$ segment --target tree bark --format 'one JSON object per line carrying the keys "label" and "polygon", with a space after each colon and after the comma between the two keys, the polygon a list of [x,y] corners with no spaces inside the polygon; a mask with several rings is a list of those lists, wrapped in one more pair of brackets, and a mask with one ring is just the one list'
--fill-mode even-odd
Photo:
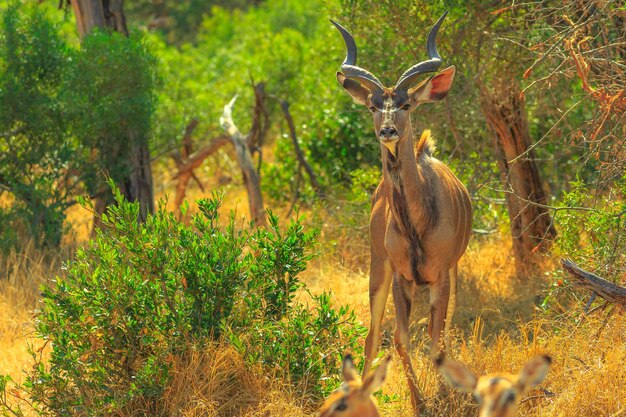
{"label": "tree bark", "polygon": [[124,183],[123,192],[127,200],[139,202],[140,207],[139,220],[143,223],[147,218],[148,214],[154,213],[154,197],[152,177],[149,147],[147,141],[142,141],[132,146],[130,157],[130,172]]}
{"label": "tree bark", "polygon": [[523,276],[528,274],[528,269],[532,264],[532,254],[550,243],[556,235],[549,212],[545,207],[546,197],[535,161],[535,155],[531,148],[531,140],[529,132],[524,99],[518,86],[508,81],[499,84],[494,91],[481,84],[481,108],[493,133],[498,154],[498,164],[503,182],[508,183],[509,189],[506,195],[517,273]]}
{"label": "tree bark", "polygon": [[71,0],[71,5],[75,15],[77,25],[77,29],[81,37],[83,37],[96,27],[116,31],[128,36],[128,31],[125,16],[123,10],[123,0]]}
{"label": "tree bark", "polygon": [[[130,152],[117,155],[120,159],[128,159],[128,175],[117,185],[126,199],[140,204],[140,210],[139,221],[145,221],[148,214],[154,212],[154,196],[149,147],[146,138],[138,138],[130,147]],[[128,37],[128,30],[123,9],[124,0],[71,0],[71,5],[75,15],[78,32],[82,38],[96,28],[118,32]],[[94,206],[96,210],[94,222],[94,228],[99,226],[99,217],[111,202],[110,196],[99,197],[99,201]]]}
{"label": "tree bark", "polygon": [[236,95],[224,108],[223,114],[220,120],[220,124],[229,136],[235,149],[238,162],[241,169],[244,183],[248,195],[250,215],[256,226],[262,226],[266,225],[266,216],[260,186],[260,178],[254,167],[250,150],[248,146],[247,139],[240,131],[234,123],[232,116],[232,109],[237,98]]}

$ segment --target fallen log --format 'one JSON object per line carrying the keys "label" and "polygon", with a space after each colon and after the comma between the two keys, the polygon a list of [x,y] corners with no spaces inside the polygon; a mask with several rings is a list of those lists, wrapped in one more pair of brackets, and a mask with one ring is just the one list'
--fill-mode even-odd
{"label": "fallen log", "polygon": [[626,308],[626,288],[613,283],[602,278],[590,272],[584,270],[579,267],[572,261],[568,259],[561,259],[561,264],[566,271],[572,275],[576,280],[574,284],[591,290],[601,297],[606,300]]}

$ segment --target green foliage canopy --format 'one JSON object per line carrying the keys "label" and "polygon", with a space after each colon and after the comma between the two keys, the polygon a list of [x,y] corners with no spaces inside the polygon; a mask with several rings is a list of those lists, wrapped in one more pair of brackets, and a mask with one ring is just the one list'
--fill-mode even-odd
{"label": "green foliage canopy", "polygon": [[0,249],[16,246],[23,236],[34,238],[38,246],[58,246],[64,233],[65,211],[77,193],[86,193],[93,196],[109,192],[103,181],[106,173],[120,185],[124,182],[130,168],[126,157],[136,145],[150,142],[157,83],[156,62],[141,34],[135,31],[130,38],[96,31],[87,36],[80,48],[71,47],[63,37],[60,24],[49,17],[44,7],[28,6],[15,2],[1,12],[0,33],[0,192],[9,196],[0,210]]}
{"label": "green foliage canopy", "polygon": [[72,157],[77,143],[67,139],[66,104],[58,99],[64,88],[65,67],[68,63],[69,48],[58,32],[56,26],[38,9],[25,9],[14,3],[0,14],[0,125],[0,193],[10,193],[14,200],[10,209],[0,208],[0,220],[4,226],[0,228],[0,247],[10,246],[18,242],[17,229],[24,228],[44,246],[58,244],[62,236],[62,227],[67,196],[73,191],[73,181],[67,180],[64,188],[58,186],[69,170],[77,167],[78,162]]}

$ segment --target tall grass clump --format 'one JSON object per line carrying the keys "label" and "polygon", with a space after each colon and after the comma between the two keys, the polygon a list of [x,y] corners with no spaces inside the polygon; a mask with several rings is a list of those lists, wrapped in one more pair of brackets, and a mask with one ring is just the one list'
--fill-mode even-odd
{"label": "tall grass clump", "polygon": [[0,412],[9,415],[24,415],[19,403],[10,406],[6,398],[6,392],[21,392],[38,415],[105,415],[135,413],[157,416],[167,414],[159,404],[172,377],[171,370],[192,347],[218,343],[230,344],[253,367],[258,361],[270,376],[305,392],[304,397],[314,401],[333,387],[341,355],[346,350],[358,351],[357,342],[363,330],[347,307],[333,308],[328,294],[312,298],[312,306],[294,303],[295,292],[304,288],[298,277],[314,254],[315,231],[306,231],[298,218],[282,228],[272,214],[268,228],[236,228],[233,215],[223,227],[218,218],[220,196],[198,202],[200,212],[186,225],[162,207],[143,224],[138,222],[139,204],[126,202],[119,190],[114,189],[116,202],[102,217],[103,226],[67,266],[67,272],[43,287],[43,303],[36,316],[36,336],[47,343],[50,351],[48,360],[42,360],[38,351],[31,352],[36,363],[23,386],[13,387],[9,377],[0,378]]}

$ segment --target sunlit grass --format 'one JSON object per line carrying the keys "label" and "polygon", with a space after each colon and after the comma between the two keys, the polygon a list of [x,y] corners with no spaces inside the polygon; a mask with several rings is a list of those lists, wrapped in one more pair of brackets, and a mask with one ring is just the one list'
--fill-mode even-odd
{"label": "sunlit grass", "polygon": [[[26,372],[32,368],[33,362],[29,350],[29,346],[37,350],[44,346],[44,342],[33,337],[33,314],[37,306],[39,298],[39,285],[60,271],[60,261],[48,253],[36,249],[34,242],[30,241],[24,243],[22,251],[18,253],[13,251],[0,258],[0,374],[10,375],[15,382],[22,383],[26,377]],[[10,393],[8,397],[10,403],[12,399]],[[40,350],[37,354],[46,354]]]}

